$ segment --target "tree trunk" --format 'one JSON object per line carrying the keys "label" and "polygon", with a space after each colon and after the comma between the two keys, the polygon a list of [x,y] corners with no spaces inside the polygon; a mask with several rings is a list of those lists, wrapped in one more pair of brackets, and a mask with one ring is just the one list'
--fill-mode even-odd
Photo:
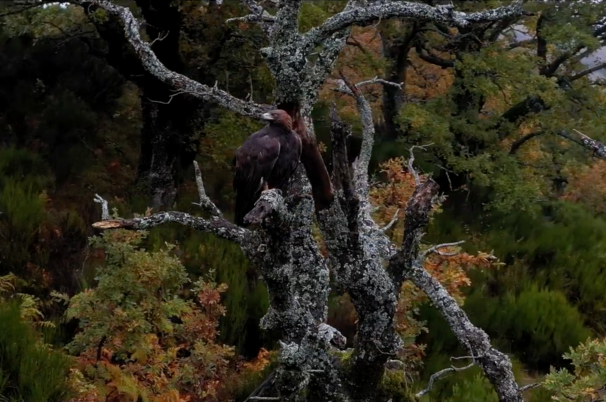
{"label": "tree trunk", "polygon": [[[107,43],[106,61],[126,78],[136,83],[139,87],[143,118],[143,125],[141,131],[141,151],[132,195],[143,194],[149,199],[148,203],[155,211],[172,207],[175,202],[183,168],[190,166],[197,152],[195,134],[202,122],[201,113],[202,102],[194,97],[179,95],[172,97],[175,93],[171,88],[144,70],[139,59],[132,50],[124,36],[124,30],[119,21],[113,17],[102,23],[93,18],[100,35]],[[150,39],[155,41],[152,46],[155,53],[162,62],[174,71],[181,72],[185,69],[179,53],[179,45],[182,16],[176,3],[160,0],[136,0],[136,5],[140,7],[145,20],[145,29]],[[95,10],[95,5],[83,8],[88,14]]]}
{"label": "tree trunk", "polygon": [[[392,82],[401,82],[405,84],[407,76],[408,61],[408,57],[412,44],[413,39],[416,34],[416,27],[411,24],[403,29],[394,27],[398,22],[389,22],[380,29],[383,56],[389,63],[385,72],[385,80]],[[401,88],[394,86],[387,85],[383,87],[382,104],[382,110],[385,127],[383,135],[387,139],[393,140],[403,135],[403,133],[396,121],[397,116],[405,101],[405,85]],[[402,32],[396,35],[390,34],[395,28]]]}

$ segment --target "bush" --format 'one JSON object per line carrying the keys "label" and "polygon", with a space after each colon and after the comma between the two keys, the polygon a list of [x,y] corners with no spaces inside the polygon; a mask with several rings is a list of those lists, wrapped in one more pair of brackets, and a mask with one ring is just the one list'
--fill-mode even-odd
{"label": "bush", "polygon": [[57,351],[51,350],[48,346],[41,343],[39,337],[29,325],[22,320],[19,303],[9,302],[0,303],[0,320],[2,327],[0,334],[0,399],[10,401],[46,402],[67,400],[72,392],[68,382],[68,376],[72,361],[69,357]]}
{"label": "bush", "polygon": [[92,385],[80,399],[87,397],[102,397],[110,394],[133,401],[139,398],[157,402],[182,397],[197,401],[211,400],[220,390],[227,375],[233,349],[216,343],[218,322],[226,310],[218,303],[226,287],[202,279],[185,288],[189,281],[186,271],[177,258],[172,255],[170,245],[157,252],[150,253],[138,248],[146,233],[115,230],[91,239],[92,246],[104,249],[107,263],[97,269],[98,286],[72,297],[66,316],[79,320],[81,330],[68,346],[70,352],[77,353],[84,381]]}

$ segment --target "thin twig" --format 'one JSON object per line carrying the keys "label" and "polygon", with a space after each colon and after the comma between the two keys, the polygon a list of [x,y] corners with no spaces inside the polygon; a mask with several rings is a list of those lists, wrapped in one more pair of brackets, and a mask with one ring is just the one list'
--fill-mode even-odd
{"label": "thin twig", "polygon": [[384,232],[388,230],[397,222],[398,218],[399,209],[396,209],[396,210],[392,219],[389,223],[379,230],[382,232]]}
{"label": "thin twig", "polygon": [[250,14],[245,16],[239,17],[230,18],[226,20],[226,23],[239,22],[255,22],[274,23],[276,20],[276,18],[265,11],[264,10],[263,15]]}
{"label": "thin twig", "polygon": [[[448,253],[438,251],[442,248],[458,246],[459,245],[465,243],[464,239],[463,241],[459,241],[450,243],[445,243],[434,246],[430,248],[420,255],[423,257],[423,258],[432,253],[435,253],[441,256],[453,256],[458,254],[458,252]],[[466,357],[454,357],[451,359],[456,360],[456,359],[473,358],[471,357],[465,356]]]}
{"label": "thin twig", "polygon": [[206,194],[205,191],[201,172],[197,161],[193,161],[195,173],[196,183],[198,190],[200,202],[192,204],[197,205],[209,211],[214,216],[222,217],[221,211],[215,205]]}
{"label": "thin twig", "polygon": [[339,79],[332,79],[328,81],[335,83],[338,87],[333,89],[335,91],[350,95],[354,95],[354,92],[352,90],[352,86],[357,89],[366,86],[374,84],[381,84],[385,86],[392,86],[397,87],[401,89],[404,83],[398,83],[389,81],[379,78],[376,76],[369,80],[362,81],[354,85],[349,84],[343,78]]}
{"label": "thin twig", "polygon": [[167,105],[170,104],[175,96],[188,93],[187,91],[179,91],[169,96],[169,100],[167,102],[154,100],[147,98],[150,101],[154,103],[165,104]]}
{"label": "thin twig", "polygon": [[445,171],[447,179],[449,183],[449,187],[452,192],[453,189],[451,179],[449,173],[454,173],[454,172],[440,165],[436,164],[437,167]]}
{"label": "thin twig", "polygon": [[171,31],[167,31],[165,35],[160,35],[151,42],[150,42],[149,46],[151,47],[152,45],[158,41],[162,41],[167,38],[170,32]]}
{"label": "thin twig", "polygon": [[433,145],[433,143],[428,143],[430,144],[422,145],[414,145],[410,148],[409,153],[410,151],[410,157],[408,161],[408,166],[409,170],[413,176],[414,177],[416,186],[420,186],[420,179],[419,175],[414,168],[413,164],[415,159],[414,156],[414,152],[413,152],[415,148],[419,148],[425,151],[426,151],[426,147]]}
{"label": "thin twig", "polygon": [[468,365],[463,367],[458,367],[452,366],[449,368],[444,369],[435,373],[430,377],[428,385],[425,389],[417,393],[415,397],[420,397],[430,392],[432,388],[435,381],[451,373],[456,372],[463,371],[472,367],[476,364],[473,362]]}
{"label": "thin twig", "polygon": [[535,383],[529,384],[519,388],[520,392],[523,392],[532,389],[536,388],[542,385],[542,382],[537,382]]}

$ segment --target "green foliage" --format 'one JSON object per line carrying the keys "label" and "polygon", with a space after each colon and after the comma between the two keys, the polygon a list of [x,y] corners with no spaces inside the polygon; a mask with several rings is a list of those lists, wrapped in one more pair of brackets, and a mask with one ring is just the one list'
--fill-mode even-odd
{"label": "green foliage", "polygon": [[32,329],[21,317],[21,309],[18,303],[10,302],[2,302],[0,306],[0,322],[2,322],[2,329],[0,333],[0,400],[42,402],[67,400],[73,392],[68,382],[68,375],[72,362],[70,358],[59,352],[53,350],[41,343],[39,338]]}
{"label": "green foliage", "polygon": [[38,233],[45,219],[44,198],[34,188],[33,184],[24,184],[12,179],[5,179],[0,192],[0,236],[0,272],[7,273],[12,270],[21,273],[25,268],[26,263],[31,259],[32,247],[37,239]]}
{"label": "green foliage", "polygon": [[215,395],[227,373],[228,362],[233,352],[232,348],[216,344],[218,320],[225,311],[219,303],[221,294],[227,287],[199,279],[188,290],[183,288],[190,282],[183,266],[171,253],[175,246],[167,244],[162,250],[152,253],[138,248],[146,233],[118,230],[105,232],[102,236],[91,238],[91,246],[105,250],[106,264],[97,268],[97,287],[85,291],[71,298],[66,314],[68,319],[78,319],[81,330],[67,347],[70,351],[78,355],[84,377],[100,395],[117,392],[127,398],[160,401],[175,395],[188,395],[200,398]]}
{"label": "green foliage", "polygon": [[584,326],[583,318],[577,309],[569,303],[563,293],[556,291],[540,289],[535,285],[521,291],[518,295],[507,293],[505,297],[501,298],[486,299],[481,292],[474,292],[466,298],[466,309],[475,323],[492,335],[495,341],[513,351],[526,363],[532,367],[546,368],[551,364],[561,363],[561,357],[569,347],[577,345],[591,335],[591,331]]}
{"label": "green foliage", "polygon": [[319,25],[331,15],[327,9],[327,2],[321,1],[317,1],[315,2],[307,2],[303,3],[301,7],[301,11],[299,15],[299,30],[302,32],[306,32],[310,29]]}
{"label": "green foliage", "polygon": [[493,387],[483,374],[477,374],[470,380],[466,380],[454,385],[453,386],[452,394],[449,398],[445,399],[445,402],[498,402],[498,397]]}
{"label": "green foliage", "polygon": [[[550,198],[554,180],[562,171],[573,170],[580,162],[587,163],[588,153],[576,144],[562,140],[554,134],[564,129],[571,131],[574,127],[601,141],[604,134],[595,128],[602,126],[606,108],[606,103],[602,91],[585,79],[574,80],[568,87],[554,77],[539,73],[543,62],[537,55],[535,47],[510,49],[510,42],[521,40],[506,30],[498,41],[487,40],[481,44],[463,40],[459,42],[450,41],[442,35],[428,34],[424,37],[426,47],[437,49],[451,55],[445,57],[456,61],[453,70],[443,75],[451,75],[454,84],[425,102],[407,102],[400,112],[399,121],[408,142],[419,144],[434,143],[430,149],[435,165],[443,166],[457,176],[454,185],[472,191],[476,197],[482,199],[488,209],[505,212],[531,210],[533,204]],[[543,20],[541,32],[548,45],[547,61],[576,52],[578,48],[596,49],[599,43],[593,34],[593,27],[606,13],[605,5],[587,0],[573,3],[567,8],[552,2],[528,4]],[[536,113],[523,113],[511,122],[503,118],[506,112],[515,112],[514,105],[522,104],[528,97],[541,98],[547,108]],[[556,75],[572,76],[586,68],[577,58],[566,56]],[[515,141],[533,132],[543,133],[522,145],[514,155],[509,152]],[[534,36],[538,17],[524,19],[529,36]],[[477,10],[490,6],[485,2],[475,3],[460,4],[460,9]],[[439,174],[446,179],[443,169]]]}
{"label": "green foliage", "polygon": [[552,368],[551,372],[545,377],[544,387],[554,393],[552,400],[559,401],[572,401],[579,402],[599,400],[603,393],[603,390],[606,385],[606,341],[602,339],[589,340],[575,348],[571,348],[569,353],[565,354],[565,358],[571,361],[573,368],[573,373],[566,368],[558,370]]}
{"label": "green foliage", "polygon": [[141,337],[153,330],[171,333],[173,329],[169,316],[181,316],[189,306],[186,302],[176,297],[178,291],[189,279],[176,258],[169,256],[169,249],[152,254],[135,248],[144,235],[143,233],[113,232],[107,231],[100,237],[91,237],[91,246],[106,249],[106,265],[97,269],[97,287],[74,296],[67,311],[68,319],[76,318],[84,320],[82,324],[84,330],[77,335],[68,348],[73,352],[80,352],[92,344],[97,344],[103,336],[113,335],[123,328],[130,329],[123,350],[118,350],[117,354],[124,357],[133,346],[142,342]]}
{"label": "green foliage", "polygon": [[406,373],[402,370],[387,370],[384,374],[379,387],[378,393],[383,396],[388,400],[395,402],[415,402],[417,399],[412,391],[410,380],[406,377]]}
{"label": "green foliage", "polygon": [[[565,202],[545,204],[534,213],[523,212],[504,214],[483,211],[471,201],[467,204],[459,204],[458,213],[448,210],[436,217],[431,230],[431,243],[464,239],[471,241],[465,248],[471,252],[476,249],[489,250],[508,266],[495,270],[470,272],[472,285],[465,300],[464,308],[474,323],[486,330],[500,349],[513,353],[533,369],[546,370],[550,365],[561,366],[564,362],[561,357],[570,347],[574,347],[594,333],[602,334],[605,279],[603,274],[604,258],[603,248],[606,240],[606,222],[596,217],[580,206]],[[422,318],[428,319],[430,335],[438,336],[430,342],[430,349],[447,351],[456,346],[456,340],[440,331],[443,321],[435,322],[429,310],[424,308]]]}
{"label": "green foliage", "polygon": [[[168,225],[161,228],[155,228],[150,231],[145,243],[146,248],[151,251],[158,251],[167,242],[175,243],[174,254],[178,256],[189,273],[194,277],[205,276],[212,276],[217,283],[226,283],[230,291],[223,293],[222,302],[226,309],[226,314],[220,319],[220,338],[222,342],[236,346],[240,354],[250,357],[255,356],[260,346],[269,347],[275,336],[259,329],[258,322],[267,310],[269,302],[266,288],[237,245],[210,234],[197,232],[179,225]],[[176,208],[195,214],[197,207],[191,208],[191,202],[184,198]]]}
{"label": "green foliage", "polygon": [[[486,239],[486,246],[495,249],[495,254],[503,260],[517,265],[509,269],[494,273],[496,279],[503,283],[504,288],[512,289],[526,287],[525,282],[531,281],[540,288],[546,288],[561,292],[576,306],[586,322],[599,331],[600,324],[606,317],[603,310],[606,304],[603,290],[606,286],[606,277],[601,273],[606,256],[602,250],[606,248],[606,221],[596,217],[580,206],[564,202],[547,204],[542,212],[534,217],[524,214],[511,214],[507,216],[494,216],[486,224],[490,225]],[[500,228],[489,223],[498,221]]]}

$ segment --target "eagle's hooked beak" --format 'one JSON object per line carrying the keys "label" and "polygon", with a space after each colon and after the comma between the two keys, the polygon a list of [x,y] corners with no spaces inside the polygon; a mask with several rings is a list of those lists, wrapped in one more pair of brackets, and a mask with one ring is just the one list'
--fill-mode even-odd
{"label": "eagle's hooked beak", "polygon": [[270,113],[265,113],[261,116],[263,120],[272,121],[274,120],[273,115]]}

